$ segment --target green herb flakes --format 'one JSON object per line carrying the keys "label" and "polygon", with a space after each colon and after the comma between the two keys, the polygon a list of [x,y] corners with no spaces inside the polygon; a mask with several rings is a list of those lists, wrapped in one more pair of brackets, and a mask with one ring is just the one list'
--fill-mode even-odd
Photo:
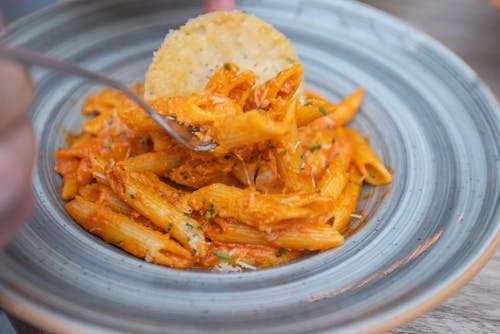
{"label": "green herb flakes", "polygon": [[317,145],[315,145],[310,147],[310,151],[313,152],[317,150],[321,149],[321,145],[319,144]]}
{"label": "green herb flakes", "polygon": [[324,115],[325,115],[325,116],[329,114],[327,110],[323,107],[319,107],[319,111]]}
{"label": "green herb flakes", "polygon": [[213,256],[214,255],[220,258],[228,261],[232,261],[234,259],[231,256],[226,254],[220,253],[214,250],[213,252]]}

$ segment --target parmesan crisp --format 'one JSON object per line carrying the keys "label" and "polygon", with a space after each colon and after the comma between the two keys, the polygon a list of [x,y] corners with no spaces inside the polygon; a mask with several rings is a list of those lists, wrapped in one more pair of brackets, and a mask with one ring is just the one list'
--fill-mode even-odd
{"label": "parmesan crisp", "polygon": [[269,24],[264,22],[255,16],[239,11],[232,12],[215,12],[203,15],[190,20],[178,30],[170,31],[159,49],[156,53],[153,61],[148,70],[145,80],[145,99],[149,101],[160,97],[169,96],[189,95],[194,92],[202,92],[209,79],[219,67],[226,63],[234,63],[239,67],[240,71],[251,70],[257,75],[261,83],[273,78],[281,71],[300,61],[292,45],[285,36]]}

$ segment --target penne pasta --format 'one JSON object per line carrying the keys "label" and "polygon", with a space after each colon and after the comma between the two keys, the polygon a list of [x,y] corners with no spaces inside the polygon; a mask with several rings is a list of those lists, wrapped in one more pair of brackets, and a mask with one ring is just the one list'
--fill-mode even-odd
{"label": "penne pasta", "polygon": [[335,126],[340,126],[344,125],[349,122],[354,118],[360,107],[362,103],[365,93],[365,89],[361,87],[354,93],[343,100],[337,105],[335,109],[328,117],[334,122]]}
{"label": "penne pasta", "polygon": [[348,129],[349,133],[352,138],[355,152],[354,158],[354,162],[361,173],[364,181],[370,184],[379,186],[387,184],[392,182],[392,176],[380,159],[374,152],[364,139],[360,136],[358,132],[352,129]]}
{"label": "penne pasta", "polygon": [[333,160],[327,168],[318,185],[321,195],[332,197],[334,199],[338,198],[346,185],[348,181],[347,171],[351,163],[353,152],[353,148],[344,131],[341,132],[345,135],[337,135],[335,144],[337,147]]}
{"label": "penne pasta", "polygon": [[123,249],[137,257],[144,259],[148,262],[156,263],[169,266],[176,268],[187,268],[194,262],[189,252],[175,242],[169,239],[168,235],[149,229],[126,216],[114,212],[108,209],[86,200],[80,197],[76,197],[75,199],[67,204],[66,208],[72,217],[86,230]]}
{"label": "penne pasta", "polygon": [[131,172],[151,172],[157,175],[166,175],[169,170],[170,169],[178,167],[181,165],[186,157],[186,155],[181,153],[168,154],[168,155],[161,152],[150,152],[135,156],[120,162],[118,165],[122,167],[125,170]]}
{"label": "penne pasta", "polygon": [[312,251],[328,249],[342,245],[344,242],[344,237],[335,228],[328,224],[307,224],[298,229],[293,229],[272,233],[266,238],[272,245],[284,248],[298,250],[308,250]]}
{"label": "penne pasta", "polygon": [[333,217],[333,227],[341,233],[345,231],[351,219],[351,214],[355,211],[362,189],[362,176],[355,166],[351,165],[348,172],[348,177],[349,179],[347,184],[338,198],[331,212],[331,216]]}
{"label": "penne pasta", "polygon": [[[107,89],[92,95],[83,104],[82,115],[94,117],[85,122],[81,135],[68,135],[69,146],[54,153],[57,160],[55,171],[63,177],[61,196],[71,217],[87,231],[139,258],[173,268],[198,268],[220,271],[252,270],[285,264],[300,257],[306,252],[322,251],[342,245],[352,215],[356,208],[364,181],[372,185],[382,185],[392,182],[392,176],[358,131],[344,127],[358,112],[364,96],[364,88],[360,89],[336,104],[313,92],[303,92],[303,70],[300,64],[292,65],[265,81],[250,70],[241,71],[235,64],[227,63],[219,66],[200,92],[189,91],[183,96],[162,96],[147,102],[158,114],[174,117],[203,141],[217,142],[217,147],[209,152],[196,152],[180,144],[169,135],[132,101],[119,92]],[[133,87],[140,95],[145,92],[142,84]]]}
{"label": "penne pasta", "polygon": [[156,225],[169,233],[195,256],[204,256],[206,252],[206,244],[203,230],[201,225],[194,219],[180,210],[168,201],[168,198],[162,196],[157,192],[155,188],[145,182],[141,182],[141,175],[137,172],[126,172],[114,167],[111,178],[111,187],[118,197]]}

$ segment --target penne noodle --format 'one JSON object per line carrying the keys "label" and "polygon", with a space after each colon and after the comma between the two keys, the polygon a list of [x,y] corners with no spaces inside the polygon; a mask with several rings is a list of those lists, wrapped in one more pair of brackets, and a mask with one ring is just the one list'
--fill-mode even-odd
{"label": "penne noodle", "polygon": [[215,95],[227,97],[236,102],[239,106],[244,107],[248,98],[253,91],[253,87],[256,81],[256,75],[251,71],[245,71],[237,75],[239,68],[233,64],[227,63],[220,67],[205,86],[205,91]]}
{"label": "penne noodle", "polygon": [[272,245],[284,248],[298,250],[308,250],[312,251],[328,249],[342,245],[344,241],[344,238],[335,228],[328,224],[308,224],[296,230],[288,230],[272,233],[266,238]]}
{"label": "penne noodle", "polygon": [[[338,135],[335,144],[338,148],[336,151],[335,157],[324,173],[318,185],[321,195],[332,197],[333,199],[337,199],[342,192],[348,181],[347,171],[350,165],[352,159],[353,149],[349,138],[345,135]],[[346,133],[343,130],[342,133]]]}
{"label": "penne noodle", "polygon": [[378,186],[387,184],[392,182],[392,176],[380,159],[374,152],[368,144],[359,134],[356,130],[351,129],[347,129],[352,139],[354,147],[354,162],[361,173],[364,181],[370,184]]}
{"label": "penne noodle", "polygon": [[[251,110],[240,115],[232,117],[225,118],[215,123],[211,133],[212,138],[220,145],[214,151],[218,153],[224,153],[236,148],[261,142],[268,140],[277,139],[284,135],[289,129],[293,121],[294,103],[288,107],[285,117],[282,121],[274,121],[267,115],[257,110]],[[249,127],[253,131],[246,131]]]}
{"label": "penne noodle", "polygon": [[323,221],[328,207],[332,203],[328,198],[323,202],[324,210],[319,212],[316,207],[306,208],[291,205],[287,203],[282,203],[272,200],[268,195],[264,195],[252,190],[243,190],[236,187],[227,186],[222,184],[212,184],[212,185],[204,187],[186,196],[187,203],[195,210],[213,210],[213,216],[217,215],[223,218],[235,218],[247,225],[253,226],[262,231],[267,231],[272,230],[274,224],[284,221],[303,218],[307,218],[311,221]]}
{"label": "penne noodle", "polygon": [[208,267],[215,271],[220,271],[224,272],[231,271],[241,271],[244,269],[254,270],[258,268],[266,268],[285,264],[296,259],[301,256],[301,252],[280,248],[258,245],[233,244],[229,243],[222,243],[216,242],[208,256],[201,264],[204,267]]}
{"label": "penne noodle", "polygon": [[335,109],[328,117],[334,122],[335,126],[340,126],[344,125],[349,122],[354,118],[360,107],[362,103],[365,93],[365,89],[361,87],[352,94],[343,100],[339,102]]}
{"label": "penne noodle", "polygon": [[270,245],[266,238],[266,233],[244,224],[240,224],[227,219],[216,218],[214,223],[219,227],[217,228],[212,227],[207,230],[207,235],[211,240],[228,243],[235,243],[259,245]]}
{"label": "penne noodle", "polygon": [[187,213],[180,210],[169,202],[167,198],[163,197],[155,188],[141,181],[141,173],[137,172],[127,172],[114,167],[110,180],[111,187],[118,197],[141,214],[149,219],[156,225],[172,235],[179,242],[196,256],[204,256],[206,252],[206,246],[204,233],[201,225]]}
{"label": "penne noodle", "polygon": [[142,258],[149,262],[161,264],[177,268],[185,268],[190,266],[193,262],[191,254],[174,241],[170,240],[168,236],[157,231],[151,230],[128,217],[114,212],[109,209],[97,205],[80,197],[76,197],[75,199],[67,204],[66,208],[72,217],[86,230],[123,249],[137,257]]}
{"label": "penne noodle", "polygon": [[138,155],[130,158],[123,161],[118,164],[120,166],[125,170],[131,172],[151,172],[157,175],[163,175],[167,174],[168,170],[179,166],[184,162],[182,161],[186,158],[185,154],[179,153],[170,154],[166,154],[161,152],[151,152]]}
{"label": "penne noodle", "polygon": [[61,191],[61,198],[64,200],[70,200],[74,198],[78,193],[79,187],[79,183],[77,178],[76,175],[65,175],[63,179],[63,185]]}
{"label": "penne noodle", "polygon": [[351,214],[355,211],[362,189],[362,176],[354,165],[351,165],[348,171],[349,175],[349,181],[333,207],[331,214],[333,218],[333,227],[338,231],[342,233],[346,230],[351,219]]}
{"label": "penne noodle", "polygon": [[98,115],[98,116],[87,122],[83,125],[83,130],[90,134],[95,135],[97,135],[106,128],[107,128],[108,124],[107,123],[112,119],[113,115],[111,110],[106,110],[102,112]]}
{"label": "penne noodle", "polygon": [[[293,110],[292,117],[292,125],[289,131],[281,137],[279,141],[274,141],[276,148],[273,152],[276,159],[276,163],[278,171],[287,191],[297,192],[302,191],[312,191],[314,188],[312,177],[310,174],[310,168],[304,163],[304,153],[300,142],[297,128],[295,122],[295,113]],[[290,104],[289,108],[295,110],[296,103]]]}

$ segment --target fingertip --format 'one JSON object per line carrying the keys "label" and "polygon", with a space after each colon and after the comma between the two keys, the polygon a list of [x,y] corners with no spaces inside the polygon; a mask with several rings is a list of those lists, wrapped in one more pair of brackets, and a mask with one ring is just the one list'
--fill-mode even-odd
{"label": "fingertip", "polygon": [[29,110],[35,96],[35,91],[33,82],[27,69],[13,62],[4,59],[0,59],[0,109],[2,116],[0,119],[0,131],[7,128]]}
{"label": "fingertip", "polygon": [[203,0],[202,5],[203,13],[206,13],[214,11],[231,11],[235,9],[235,0]]}
{"label": "fingertip", "polygon": [[30,178],[27,178],[21,162],[16,158],[15,153],[5,147],[0,146],[0,239],[0,249],[2,249],[18,230],[24,221],[28,218],[32,211],[32,197],[30,183]]}

